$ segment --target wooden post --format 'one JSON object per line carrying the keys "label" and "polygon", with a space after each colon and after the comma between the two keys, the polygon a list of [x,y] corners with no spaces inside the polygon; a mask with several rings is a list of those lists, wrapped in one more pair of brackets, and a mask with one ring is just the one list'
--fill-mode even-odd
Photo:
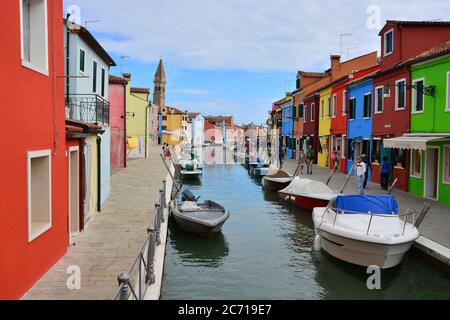
{"label": "wooden post", "polygon": [[355,167],[355,166],[354,164],[348,174],[343,186],[340,192],[342,194],[344,191],[347,185],[353,171]]}
{"label": "wooden post", "polygon": [[417,219],[415,223],[415,227],[418,228],[421,224],[428,213],[432,206],[429,204],[425,203],[420,214],[419,218]]}
{"label": "wooden post", "polygon": [[388,195],[392,195],[390,194],[392,193],[394,188],[398,181],[398,178],[396,178],[392,184],[388,192]]}
{"label": "wooden post", "polygon": [[293,177],[297,176],[298,174],[301,163],[299,161],[295,171],[294,172]]}
{"label": "wooden post", "polygon": [[180,191],[180,187],[179,189],[177,182],[174,177],[171,171],[170,172],[170,168],[168,167],[162,154],[160,154],[160,156],[168,172],[172,179],[173,183],[175,186],[177,190],[178,193]]}

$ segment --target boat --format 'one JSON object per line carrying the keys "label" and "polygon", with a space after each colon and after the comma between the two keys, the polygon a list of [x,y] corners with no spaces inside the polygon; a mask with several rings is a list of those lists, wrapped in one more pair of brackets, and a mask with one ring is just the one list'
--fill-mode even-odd
{"label": "boat", "polygon": [[282,170],[278,170],[275,174],[265,176],[262,181],[264,188],[265,188],[272,191],[277,191],[281,190],[285,188],[292,182],[293,178],[291,175],[286,172]]}
{"label": "boat", "polygon": [[255,167],[251,167],[249,170],[250,175],[259,177],[263,177],[268,175],[270,171],[270,169],[269,167],[257,166]]}
{"label": "boat", "polygon": [[325,184],[318,181],[307,179],[302,179],[296,176],[286,188],[279,191],[278,193],[280,198],[303,209],[312,210],[316,207],[326,207],[330,201],[338,196],[338,193],[336,193]]}
{"label": "boat", "polygon": [[196,159],[192,160],[181,160],[179,161],[180,171],[181,176],[185,179],[194,178],[198,178],[203,174],[203,170],[200,166],[198,161]]}
{"label": "boat", "polygon": [[399,216],[397,200],[391,195],[354,195],[346,196],[340,195],[326,207],[313,209],[313,220],[316,237],[314,246],[316,250],[322,249],[329,254],[341,260],[364,267],[377,266],[382,269],[393,268],[401,262],[405,253],[410,249],[415,240],[419,237],[419,233],[413,222],[412,224],[408,222],[408,217],[415,214],[416,210],[408,209],[404,215]]}
{"label": "boat", "polygon": [[184,190],[182,196],[182,202],[171,201],[170,208],[171,215],[178,226],[184,231],[199,234],[205,236],[210,236],[221,231],[223,225],[228,219],[230,215],[228,211],[221,205],[213,201],[209,200],[202,203],[198,203],[199,198],[197,198],[188,190]]}

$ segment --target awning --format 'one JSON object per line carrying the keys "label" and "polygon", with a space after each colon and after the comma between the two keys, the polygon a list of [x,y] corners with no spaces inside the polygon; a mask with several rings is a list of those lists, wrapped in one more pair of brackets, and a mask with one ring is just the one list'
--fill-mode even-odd
{"label": "awning", "polygon": [[428,135],[430,136],[422,135],[403,135],[405,136],[389,139],[384,139],[383,144],[384,148],[412,149],[419,150],[427,150],[427,143],[435,141],[439,141],[449,139],[450,135]]}

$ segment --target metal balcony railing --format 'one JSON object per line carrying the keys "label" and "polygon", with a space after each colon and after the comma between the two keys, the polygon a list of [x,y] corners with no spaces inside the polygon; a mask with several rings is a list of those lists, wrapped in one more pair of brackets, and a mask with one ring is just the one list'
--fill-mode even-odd
{"label": "metal balcony railing", "polygon": [[93,123],[103,125],[109,125],[109,115],[110,105],[108,101],[100,96],[95,94],[72,94],[66,97],[66,119],[78,121],[86,123]]}

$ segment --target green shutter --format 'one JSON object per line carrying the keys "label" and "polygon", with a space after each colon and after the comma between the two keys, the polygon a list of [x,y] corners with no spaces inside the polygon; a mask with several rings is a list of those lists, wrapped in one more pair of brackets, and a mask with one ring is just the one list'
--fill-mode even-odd
{"label": "green shutter", "polygon": [[293,109],[292,116],[294,120],[296,117],[296,110],[297,110],[295,106],[293,106],[292,111]]}

